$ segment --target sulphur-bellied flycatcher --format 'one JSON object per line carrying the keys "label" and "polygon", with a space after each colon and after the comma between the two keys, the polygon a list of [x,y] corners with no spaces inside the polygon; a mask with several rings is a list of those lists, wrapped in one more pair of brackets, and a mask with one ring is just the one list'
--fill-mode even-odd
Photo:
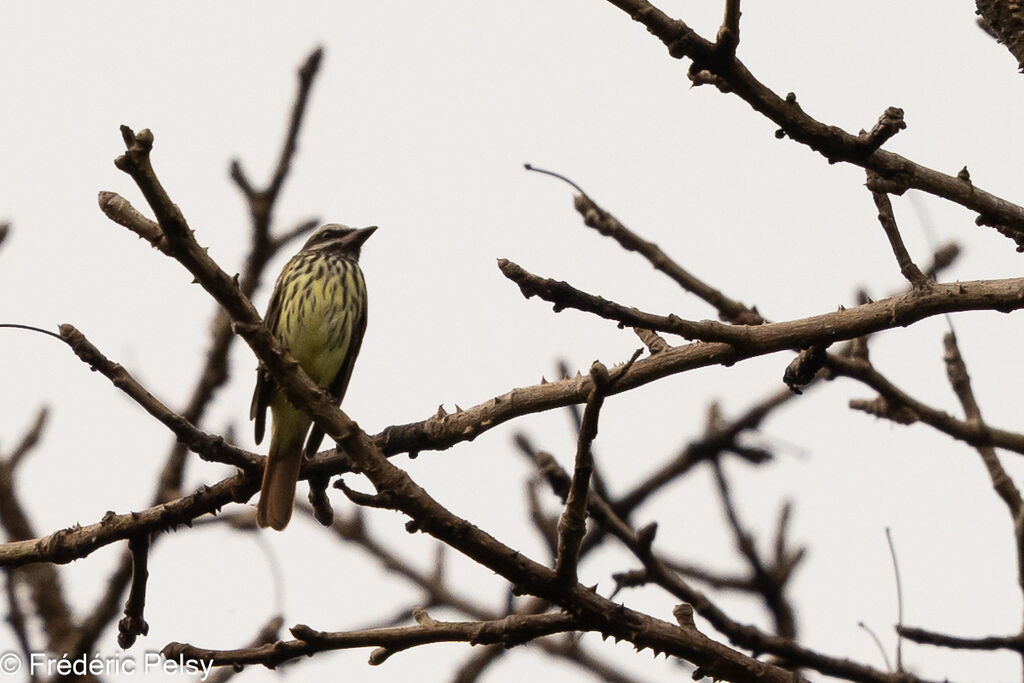
{"label": "sulphur-bellied flycatcher", "polygon": [[[326,224],[315,230],[303,247],[285,266],[278,278],[267,309],[266,322],[269,329],[283,344],[311,379],[329,392],[339,404],[344,396],[363,337],[367,319],[367,296],[365,283],[358,262],[361,247],[377,226],[356,229],[337,224]],[[269,405],[273,420],[270,443],[257,511],[258,525],[282,530],[291,518],[296,485],[303,458],[303,441],[307,458],[316,453],[325,434],[315,424],[310,432],[311,418],[293,406],[263,367],[258,370],[250,415],[255,421],[255,440],[258,445],[264,436],[266,411]]]}

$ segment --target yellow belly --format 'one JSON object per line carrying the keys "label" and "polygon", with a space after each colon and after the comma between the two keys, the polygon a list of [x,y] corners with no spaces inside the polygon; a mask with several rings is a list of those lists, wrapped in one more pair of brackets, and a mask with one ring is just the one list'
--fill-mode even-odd
{"label": "yellow belly", "polygon": [[[293,303],[284,314],[278,334],[309,377],[321,387],[326,387],[332,383],[342,366],[351,344],[355,312],[351,305],[360,285],[358,272],[354,269],[345,275],[328,268],[326,274],[296,283],[287,299]],[[351,286],[347,297],[345,290]]]}

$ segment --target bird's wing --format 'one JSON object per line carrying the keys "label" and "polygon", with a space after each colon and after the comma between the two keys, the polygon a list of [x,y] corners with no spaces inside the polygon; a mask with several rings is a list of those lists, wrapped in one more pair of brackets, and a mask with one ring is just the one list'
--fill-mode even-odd
{"label": "bird's wing", "polygon": [[[365,305],[354,325],[351,339],[343,362],[335,378],[327,388],[336,401],[340,405],[348,386],[356,359],[359,353],[367,324],[367,311]],[[314,423],[308,438],[305,449],[306,457],[313,457],[318,451],[324,436],[323,430]]]}
{"label": "bird's wing", "polygon": [[[265,433],[266,411],[271,401],[277,384],[261,364],[257,371],[257,378],[250,410],[250,420],[255,420],[254,430],[256,444],[260,444]],[[264,321],[271,333],[276,336],[280,314],[282,293],[280,283],[277,283],[271,297]]]}

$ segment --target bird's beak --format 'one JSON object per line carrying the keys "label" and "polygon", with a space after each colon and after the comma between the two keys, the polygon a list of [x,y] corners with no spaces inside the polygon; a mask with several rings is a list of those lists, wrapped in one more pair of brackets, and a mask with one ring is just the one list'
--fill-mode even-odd
{"label": "bird's beak", "polygon": [[358,229],[348,235],[344,239],[345,245],[349,247],[361,247],[370,236],[376,231],[378,226],[371,226],[359,229]]}

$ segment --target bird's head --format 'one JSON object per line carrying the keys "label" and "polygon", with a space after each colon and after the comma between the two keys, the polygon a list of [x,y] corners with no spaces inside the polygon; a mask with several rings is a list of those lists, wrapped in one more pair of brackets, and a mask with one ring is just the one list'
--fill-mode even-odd
{"label": "bird's head", "polygon": [[324,250],[342,254],[356,260],[358,259],[361,247],[366,240],[376,231],[377,225],[358,229],[335,223],[330,223],[321,226],[312,233],[303,247],[303,251]]}

